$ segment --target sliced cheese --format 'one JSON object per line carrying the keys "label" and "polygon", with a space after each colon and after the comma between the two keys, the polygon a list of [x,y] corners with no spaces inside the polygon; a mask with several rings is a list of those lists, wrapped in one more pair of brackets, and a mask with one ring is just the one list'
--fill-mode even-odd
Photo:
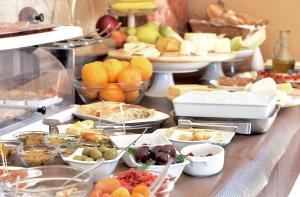
{"label": "sliced cheese", "polygon": [[250,86],[249,91],[257,93],[262,93],[277,94],[277,90],[276,83],[274,80],[274,79],[268,77],[260,80],[256,82]]}
{"label": "sliced cheese", "polygon": [[289,94],[291,94],[293,92],[293,88],[291,84],[289,83],[285,83],[281,84],[277,84],[277,89],[285,92]]}
{"label": "sliced cheese", "polygon": [[180,49],[180,55],[185,56],[189,56],[193,54],[195,54],[197,49],[196,48],[192,43],[192,42],[188,40],[184,40],[181,42]]}
{"label": "sliced cheese", "polygon": [[217,39],[216,39],[215,43],[215,47],[214,51],[217,53],[229,53],[231,52],[231,48],[230,39],[226,38],[219,38]]}
{"label": "sliced cheese", "polygon": [[192,84],[190,85],[173,85],[168,88],[168,95],[176,97],[179,96],[184,93],[191,91],[202,91],[209,90],[208,86],[202,85],[196,85]]}
{"label": "sliced cheese", "polygon": [[184,40],[187,40],[191,42],[197,50],[198,51],[208,51],[206,52],[214,51],[215,47],[215,42],[217,39],[217,35],[212,33],[186,33],[184,36]]}

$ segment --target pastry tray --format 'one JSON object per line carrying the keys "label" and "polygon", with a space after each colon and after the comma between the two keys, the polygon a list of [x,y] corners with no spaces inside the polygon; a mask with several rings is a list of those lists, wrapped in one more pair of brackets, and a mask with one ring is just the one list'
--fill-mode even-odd
{"label": "pastry tray", "polygon": [[[230,123],[239,122],[247,122],[251,123],[251,132],[249,133],[239,133],[242,134],[253,134],[264,133],[268,131],[270,129],[274,122],[280,110],[280,106],[278,105],[277,104],[274,110],[269,117],[261,119],[251,119],[231,118],[221,118],[199,117],[193,117],[193,119],[195,122],[204,123],[222,123],[226,122]],[[177,121],[179,117],[175,115],[174,111],[173,113],[174,115],[174,119],[177,123]]]}

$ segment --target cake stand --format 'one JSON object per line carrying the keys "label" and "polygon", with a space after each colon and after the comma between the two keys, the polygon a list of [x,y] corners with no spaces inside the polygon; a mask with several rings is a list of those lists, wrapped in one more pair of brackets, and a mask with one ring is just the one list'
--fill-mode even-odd
{"label": "cake stand", "polygon": [[[219,78],[220,77],[224,76],[224,74],[222,66],[222,62],[224,62],[228,61],[229,60],[227,60],[223,61],[218,61],[212,62],[209,66],[208,65],[204,74],[201,78],[201,80],[208,81],[215,80]],[[239,51],[232,52],[235,56],[235,58],[234,59],[230,59],[229,61],[231,61],[237,59],[241,59],[249,57],[253,55],[254,54],[254,50],[243,50]]]}
{"label": "cake stand", "polygon": [[[146,93],[147,96],[154,97],[165,97],[167,90],[169,86],[174,85],[173,73],[186,73],[195,72],[202,68],[206,67],[208,65],[213,62],[218,62],[227,61],[236,58],[234,54],[230,53],[222,54],[212,53],[205,56],[172,56],[150,57],[146,57],[153,63],[154,77],[153,82],[151,87]],[[131,60],[133,56],[127,55],[121,50],[111,50],[108,54],[109,57],[115,58],[123,60]]]}

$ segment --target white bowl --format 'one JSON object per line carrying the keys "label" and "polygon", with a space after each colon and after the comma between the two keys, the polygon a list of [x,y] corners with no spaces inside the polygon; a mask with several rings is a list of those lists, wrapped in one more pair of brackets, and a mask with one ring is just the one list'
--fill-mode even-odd
{"label": "white bowl", "polygon": [[[117,165],[121,157],[123,156],[124,152],[120,154],[114,159],[112,160],[105,160],[101,166],[97,168],[92,172],[94,181],[97,181],[106,177],[110,176],[113,172]],[[68,157],[62,157],[63,160],[70,165],[84,170],[90,167],[96,163],[98,163],[96,161],[92,161],[90,162],[86,161],[82,161],[74,160],[73,158],[77,155],[82,155],[83,148],[78,148],[73,154]],[[122,151],[118,151],[119,154]]]}
{"label": "white bowl", "polygon": [[[187,146],[181,150],[181,154],[187,155],[191,153],[195,156],[188,156],[188,158],[191,162],[187,165],[185,167],[184,172],[192,176],[204,177],[213,175],[218,173],[223,169],[224,163],[224,151],[223,147],[217,145],[207,144],[196,144],[198,145],[193,145]],[[212,154],[212,156],[205,156],[209,154]]]}
{"label": "white bowl", "polygon": [[[162,146],[168,144],[172,144],[166,137],[159,133],[151,133],[149,134],[143,134],[143,135],[136,143],[131,146],[131,148],[138,148],[146,145],[150,148],[160,145]],[[110,138],[112,142],[117,148],[118,149],[123,149],[125,148],[134,141],[141,135],[139,134],[133,134],[131,135],[121,135],[115,136],[111,135]],[[130,167],[135,167],[137,166],[133,163],[129,153],[126,151],[123,156],[122,158],[126,164]]]}
{"label": "white bowl", "polygon": [[[176,182],[182,173],[184,169],[184,167],[190,163],[190,162],[191,161],[185,160],[181,163],[171,164],[168,170],[168,174],[169,174],[173,177],[175,177],[175,182]],[[129,154],[128,155],[128,160],[125,160],[123,157],[124,162],[130,167],[136,167],[141,168],[142,166],[142,165],[136,162],[134,156]],[[149,171],[153,171],[158,172],[162,171],[165,166],[166,165],[151,165],[145,170]]]}
{"label": "white bowl", "polygon": [[[159,133],[152,133],[148,134],[143,134],[143,136],[134,143],[131,147],[137,148],[142,146],[146,145],[149,147],[151,147],[161,145],[172,144],[166,137]],[[112,142],[117,148],[118,149],[123,149],[125,148],[134,141],[141,135],[139,134],[133,134],[129,135],[115,135],[117,136],[111,135],[110,138]]]}

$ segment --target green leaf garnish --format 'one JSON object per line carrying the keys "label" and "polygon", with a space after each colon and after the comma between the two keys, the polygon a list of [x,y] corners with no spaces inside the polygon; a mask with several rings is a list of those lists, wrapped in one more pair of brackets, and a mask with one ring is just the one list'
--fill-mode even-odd
{"label": "green leaf garnish", "polygon": [[186,155],[181,154],[177,154],[176,157],[176,163],[180,163],[184,162],[184,161],[186,157]]}
{"label": "green leaf garnish", "polygon": [[127,150],[130,155],[135,155],[135,150],[133,148],[129,147],[128,150]]}
{"label": "green leaf garnish", "polygon": [[157,162],[155,160],[151,159],[147,160],[147,162],[141,164],[143,165],[140,167],[142,170],[145,170],[149,168],[150,166],[155,164]]}

